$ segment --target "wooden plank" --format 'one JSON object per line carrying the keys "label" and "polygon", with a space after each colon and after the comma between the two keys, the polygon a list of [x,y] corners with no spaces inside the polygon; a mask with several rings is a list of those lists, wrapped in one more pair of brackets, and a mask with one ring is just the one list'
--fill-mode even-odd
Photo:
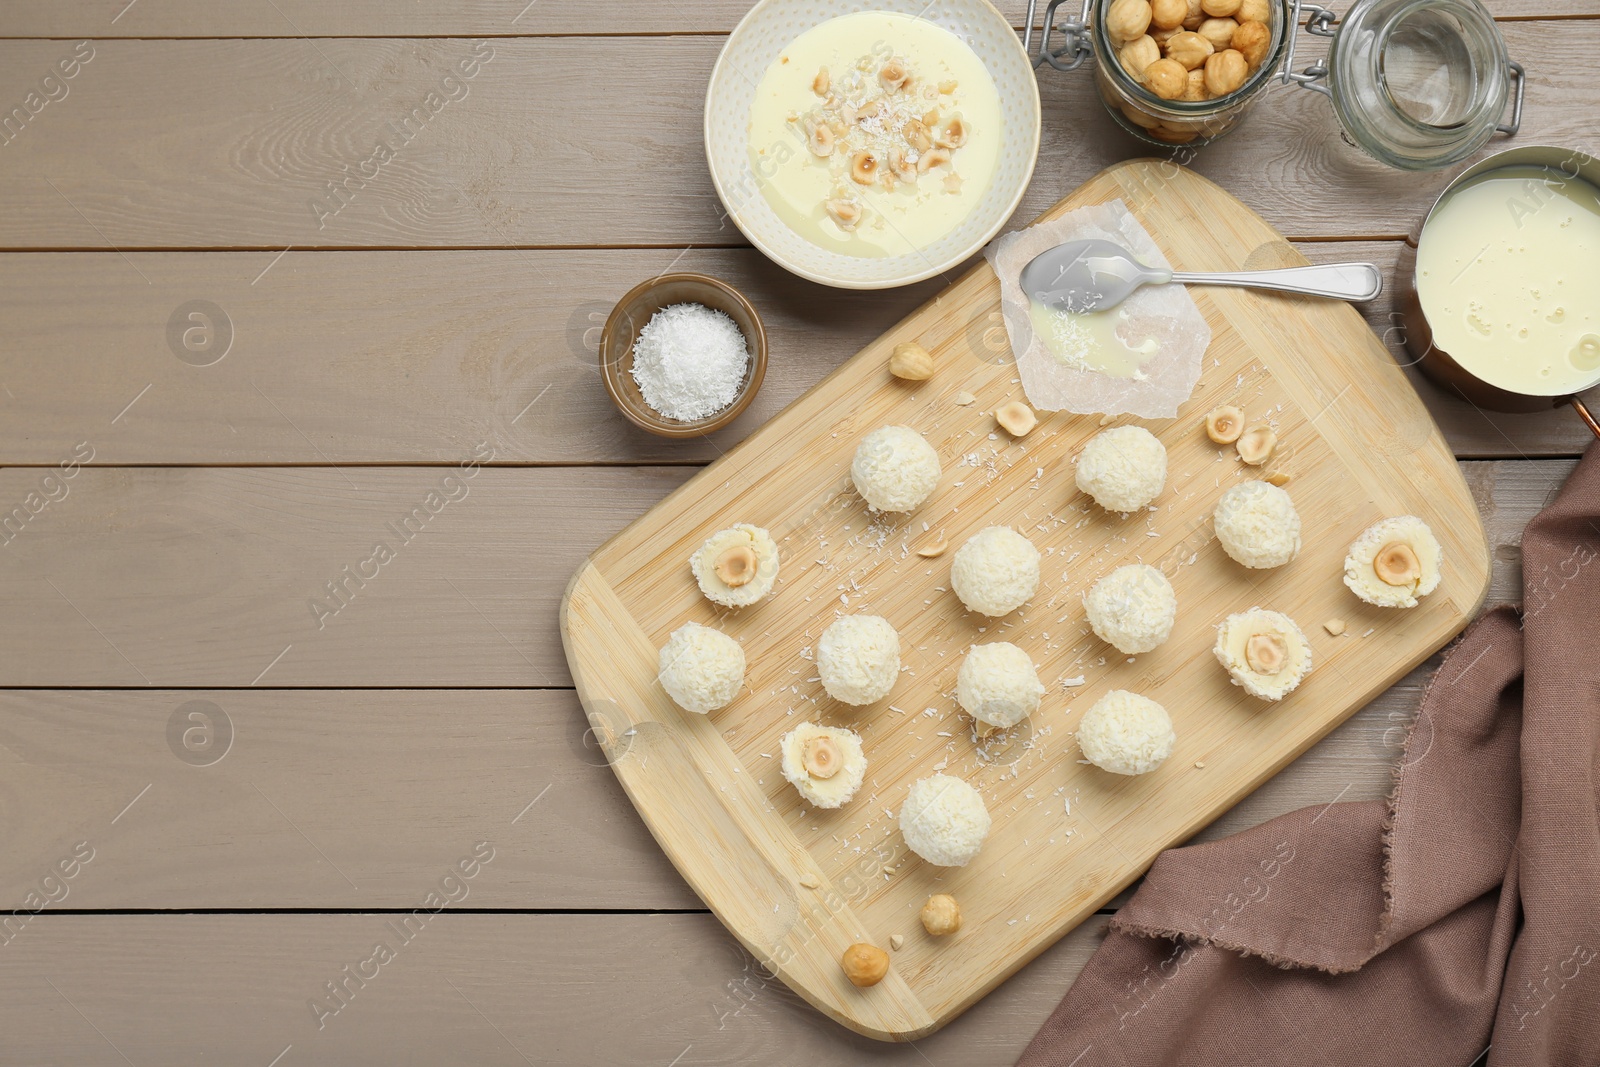
{"label": "wooden plank", "polygon": [[[629,250],[350,252],[276,253],[133,253],[126,260],[114,253],[0,254],[0,385],[0,465],[56,465],[87,440],[100,464],[195,464],[454,463],[482,440],[494,444],[494,463],[678,463],[711,461],[936,292],[939,280],[888,292],[837,291],[820,308],[813,292],[750,249]],[[616,299],[634,283],[669,268],[707,271],[741,286],[765,317],[771,357],[763,389],[746,415],[708,441],[669,441],[631,427],[610,404],[595,369],[599,327]],[[1590,437],[1579,420],[1565,412],[1535,415],[1486,414],[1424,382],[1417,386],[1458,457],[1577,455]],[[1371,259],[1391,278],[1400,242],[1300,242],[1295,249],[1315,261]],[[1398,360],[1407,362],[1390,290],[1362,310]],[[970,341],[980,344],[988,322],[973,322]],[[204,299],[222,311],[195,308]]]}
{"label": "wooden plank", "polygon": [[585,743],[586,722],[571,691],[221,690],[144,691],[0,690],[0,750],[5,808],[11,815],[0,900],[19,901],[79,839],[92,842],[96,858],[59,906],[86,909],[293,908],[407,908],[423,887],[484,839],[494,846],[493,876],[473,883],[470,908],[562,909],[702,907],[641,826],[598,749]]}
{"label": "wooden plank", "polygon": [[[1161,849],[1191,836],[1459,632],[1475,615],[1489,584],[1490,559],[1473,498],[1427,412],[1355,310],[1336,302],[1270,300],[1221,288],[1194,293],[1212,335],[1199,385],[1177,421],[1144,419],[1166,444],[1166,490],[1132,529],[1060,485],[1096,422],[1053,414],[1024,442],[996,436],[992,410],[1021,396],[1013,365],[972,357],[969,322],[998,315],[1000,287],[986,268],[956,283],[595,553],[574,578],[562,609],[563,640],[584,707],[605,707],[636,730],[634,749],[613,768],[679,871],[736,936],[823,1013],[868,1036],[907,1041],[935,1031],[1134,880]],[[1106,170],[1048,213],[1119,200],[1154,234],[1176,270],[1305,263],[1236,198],[1192,173],[1132,162]],[[1295,564],[1269,574],[1244,572],[1217,548],[1209,527],[1220,484],[1259,476],[1225,460],[1194,426],[1199,414],[1226,402],[1270,420],[1292,454],[1274,467],[1289,474],[1307,537]],[[1022,645],[1050,690],[1075,675],[1079,686],[1033,713],[1005,758],[975,752],[952,693],[955,668],[971,643],[1002,639]],[[1431,598],[1408,613],[1361,608],[1339,581],[1347,545],[1376,520],[1410,512],[1430,523],[1451,565]],[[1043,577],[1028,606],[997,620],[967,613],[948,589],[948,564],[914,555],[930,525],[955,546],[994,523],[1022,529],[1044,555]],[[1283,707],[1267,709],[1231,685],[1210,654],[1216,621],[1253,603],[1287,612],[1306,628],[1318,667]],[[959,958],[907,946],[908,970],[861,996],[838,974],[837,955],[865,929],[912,914],[929,892],[949,888],[974,915],[1007,925]],[[1077,713],[1111,689],[1130,689],[1162,702],[1178,724],[1178,748],[1159,770],[1130,781],[1068,759]],[[1089,634],[1079,614],[1083,589],[1116,565],[1153,562],[1171,577],[1183,605],[1170,642],[1134,663]],[[891,815],[915,781],[944,768],[979,790],[997,819],[981,855],[960,869],[940,869],[905,852]],[[843,708],[816,685],[807,653],[830,622],[850,612],[885,616],[901,633],[896,688],[870,708]],[[871,781],[850,805],[821,814],[800,802],[772,765],[784,734],[804,719],[851,724],[867,741]],[[872,517],[848,482],[851,457],[863,432],[884,424],[915,426],[946,466],[936,490],[909,516]],[[681,563],[710,532],[739,521],[770,529],[785,564],[772,600],[737,612],[712,610]],[[657,681],[657,650],[686,619],[716,626],[742,643],[747,693],[708,717],[679,710]],[[862,861],[890,876],[858,909],[831,911],[820,930],[794,920]],[[883,369],[889,348],[913,340],[928,347],[942,367],[935,379],[910,389]],[[1341,615],[1363,638],[1330,637],[1317,623]]]}
{"label": "wooden plank", "polygon": [[689,476],[684,468],[479,468],[469,479],[457,468],[318,469],[80,468],[70,480],[36,469],[0,470],[1,499],[28,512],[30,500],[42,505],[5,545],[0,584],[12,606],[1,684],[25,686],[560,686],[569,684],[556,635],[556,605],[568,577],[589,550]]}
{"label": "wooden plank", "polygon": [[[504,687],[570,685],[556,630],[557,602],[567,579],[588,551],[647,510],[693,472],[684,468],[484,469],[469,483],[468,496],[444,507],[408,544],[387,530],[443,484],[440,468],[298,469],[89,468],[48,484],[40,469],[0,469],[0,519],[31,502],[44,505],[8,541],[0,535],[0,589],[12,609],[0,617],[0,687],[396,686]],[[1501,561],[1489,594],[1495,601],[1517,598],[1515,535],[1571,470],[1571,460],[1462,463]],[[362,589],[346,584],[348,602],[318,630],[310,599],[338,608],[325,586],[368,558],[377,539],[397,542],[396,558]]]}
{"label": "wooden plank", "polygon": [[[0,753],[4,754],[3,800],[11,818],[0,900],[20,901],[77,841],[90,841],[96,856],[55,909],[86,910],[259,908],[360,909],[411,907],[417,892],[481,839],[494,844],[493,876],[473,883],[470,908],[704,910],[648,833],[590,738],[576,696],[569,691],[216,690],[114,691],[10,690],[0,693]],[[1385,796],[1405,725],[1415,715],[1430,663],[1382,695],[1198,835],[1210,840],[1306,805]]]}
{"label": "wooden plank", "polygon": [[[310,0],[239,0],[222,6],[202,0],[165,0],[161,3],[129,4],[127,0],[83,0],[67,6],[52,0],[11,0],[0,14],[0,37],[319,37],[482,36],[557,34],[637,34],[730,31],[750,7],[749,0],[698,0],[693,4],[663,4],[628,0],[602,5],[573,0],[518,0],[458,0],[398,5],[377,0],[350,0],[336,5]],[[1600,7],[1591,0],[1493,0],[1485,5],[1499,18],[1600,16]],[[995,4],[1020,26],[1027,6],[1023,0],[1008,0]]]}
{"label": "wooden plank", "polygon": [[[47,104],[6,144],[0,196],[12,208],[0,221],[0,248],[284,248],[744,244],[721,210],[706,173],[701,140],[703,93],[719,37],[463,40],[128,40],[99,42],[61,101]],[[1342,142],[1328,102],[1318,94],[1277,85],[1238,132],[1187,158],[1290,237],[1399,236],[1409,231],[1449,176],[1390,171]],[[1600,150],[1586,101],[1588,60],[1600,47],[1600,20],[1504,23],[1510,51],[1528,62],[1530,83],[1520,143],[1547,142]],[[1117,131],[1100,107],[1088,73],[1041,75],[1046,124],[1035,179],[1014,220],[1021,225],[1102,168],[1145,150]],[[62,41],[9,41],[0,46],[0,101],[20,100],[72,47]],[[447,96],[427,97],[476,47],[489,59]],[[596,72],[604,72],[605,92],[628,107],[595,108]],[[381,136],[392,159],[373,156]],[[404,136],[394,131],[421,105]]]}
{"label": "wooden plank", "polygon": [[[893,1065],[1013,1063],[1100,940],[1100,921],[1058,944],[963,1021],[916,1045],[883,1046],[831,1025],[770,978],[706,915],[472,915],[451,910],[433,917],[406,943],[392,931],[401,915],[325,915],[37,916],[4,949],[7,966],[0,970],[0,1021],[12,1061],[104,1067],[165,1063],[310,1064],[466,1063],[489,1066],[642,1064],[827,1064],[865,1060]],[[338,1005],[325,984],[344,980],[347,1000],[336,1014],[315,1015],[308,1003],[319,996],[326,1012]],[[358,971],[380,942],[389,947],[393,958]],[[419,906],[437,876],[414,886]],[[492,862],[475,881],[495,878]],[[152,1004],[189,1007],[152,1012]]]}

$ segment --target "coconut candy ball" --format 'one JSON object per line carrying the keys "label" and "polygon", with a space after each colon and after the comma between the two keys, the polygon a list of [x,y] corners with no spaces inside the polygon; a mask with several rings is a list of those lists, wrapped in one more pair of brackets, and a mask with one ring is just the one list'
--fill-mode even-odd
{"label": "coconut candy ball", "polygon": [[1272,568],[1288,564],[1301,549],[1301,522],[1290,496],[1286,491],[1265,481],[1253,480],[1234,485],[1223,493],[1214,511],[1214,531],[1226,553],[1237,562],[1252,569]]}
{"label": "coconut candy ball", "polygon": [[923,503],[935,490],[942,470],[937,453],[921,434],[910,427],[891,425],[878,428],[865,436],[857,447],[851,466],[852,482],[869,507],[876,511],[901,513],[911,511]]}
{"label": "coconut candy ball", "polygon": [[981,723],[1000,728],[1009,728],[1038,709],[1044,690],[1031,659],[1023,649],[1007,641],[973,645],[964,658],[957,675],[957,700],[963,709]]}
{"label": "coconut candy ball", "polygon": [[1036,594],[1040,576],[1040,553],[1026,537],[1009,527],[993,526],[980,531],[972,537],[955,553],[952,563],[952,587],[963,604],[969,609],[991,617],[1003,616],[1020,607]]}
{"label": "coconut candy ball", "polygon": [[1094,633],[1126,655],[1149,652],[1163,644],[1170,635],[1175,621],[1176,597],[1171,582],[1156,568],[1142,563],[1119,567],[1098,581],[1084,598],[1086,614]]}
{"label": "coconut candy ball", "polygon": [[1158,496],[1164,487],[1167,469],[1167,450],[1156,437],[1143,427],[1123,426],[1104,430],[1088,441],[1080,451],[1076,468],[1076,485],[1105,510],[1124,514],[1145,508]]}
{"label": "coconut candy ball", "polygon": [[778,576],[778,552],[776,544],[766,529],[742,523],[713,534],[690,558],[691,569],[703,594],[714,603],[731,608],[750,606],[769,595]]}
{"label": "coconut candy ball", "polygon": [[887,696],[898,677],[900,644],[897,633],[888,621],[878,616],[856,615],[839,617],[825,629],[818,643],[816,662],[821,682],[830,696],[847,704],[859,706],[873,703]]}
{"label": "coconut candy ball", "polygon": [[991,818],[979,792],[966,782],[948,775],[937,774],[914,782],[901,806],[899,822],[906,845],[924,860],[940,866],[964,866],[978,853],[991,826]]}
{"label": "coconut candy ball", "polygon": [[1137,775],[1156,770],[1172,752],[1176,739],[1170,716],[1158,702],[1124,690],[1113,690],[1104,695],[1085,713],[1078,727],[1077,738],[1085,757],[1103,770],[1122,775]]}
{"label": "coconut candy ball", "polygon": [[690,712],[704,714],[727,706],[736,696],[744,681],[745,659],[742,647],[731,637],[704,625],[688,622],[674,631],[658,654],[658,678],[668,695],[681,707]]}

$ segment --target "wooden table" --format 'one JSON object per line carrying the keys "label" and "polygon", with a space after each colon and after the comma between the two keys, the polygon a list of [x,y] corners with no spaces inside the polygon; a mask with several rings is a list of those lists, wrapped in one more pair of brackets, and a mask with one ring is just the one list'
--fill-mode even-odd
{"label": "wooden table", "polygon": [[[746,2],[286,0],[8,0],[0,25],[0,592],[0,894],[18,909],[0,922],[0,1043],[6,1063],[524,1063],[1011,1063],[1097,943],[1104,917],[1069,936],[953,1025],[914,1046],[880,1046],[827,1022],[755,968],[664,861],[586,736],[556,635],[556,600],[585,554],[947,282],[876,294],[826,291],[791,277],[750,249],[719,210],[699,147],[702,94],[711,63]],[[609,407],[594,367],[598,322],[625,288],[672,265],[712,272],[744,286],[767,319],[773,356],[764,391],[739,423],[708,442],[665,442],[631,430]],[[1322,97],[1280,87],[1232,138],[1199,152],[1192,165],[1251,204],[1315,260],[1368,258],[1385,265],[1448,176],[1388,172],[1344,144]],[[1501,417],[1422,388],[1482,505],[1498,565],[1490,601],[1519,597],[1519,530],[1559,487],[1588,436],[1570,414]],[[1521,142],[1600,149],[1594,102],[1600,7],[1596,0],[1495,0],[1507,40],[1531,78]],[[1302,805],[1380,796],[1427,672],[1414,673],[1206,832],[1218,836]],[[1045,74],[1042,156],[1018,226],[1107,164],[1141,153],[1099,110],[1087,75]],[[1403,359],[1387,300],[1370,308],[1372,324]]]}

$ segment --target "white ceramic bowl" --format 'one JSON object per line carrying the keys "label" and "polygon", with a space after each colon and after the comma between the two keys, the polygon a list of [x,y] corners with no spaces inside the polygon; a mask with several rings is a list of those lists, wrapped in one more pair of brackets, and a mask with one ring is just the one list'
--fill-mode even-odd
{"label": "white ceramic bowl", "polygon": [[[776,0],[759,0],[732,32],[713,69],[705,105],[704,138],[711,177],[728,215],[757,248],[778,264],[804,278],[841,288],[874,289],[901,286],[936,275],[965,260],[989,241],[1012,215],[1031,178],[1040,141],[1040,100],[1034,73],[1015,30],[987,0]],[[895,12],[924,18],[964,39],[989,71],[998,93],[1005,129],[999,164],[989,188],[961,225],[938,241],[915,252],[893,257],[854,257],[830,251],[805,239],[779,218],[766,201],[750,162],[749,119],[756,87],[772,62],[801,33],[831,18],[866,10]]]}

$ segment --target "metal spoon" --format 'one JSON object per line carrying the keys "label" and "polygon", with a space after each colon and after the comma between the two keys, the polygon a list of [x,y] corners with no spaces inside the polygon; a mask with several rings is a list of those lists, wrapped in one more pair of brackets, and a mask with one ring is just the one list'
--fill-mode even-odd
{"label": "metal spoon", "polygon": [[1381,292],[1382,284],[1378,268],[1370,263],[1344,263],[1241,272],[1178,272],[1139,264],[1129,251],[1109,241],[1095,239],[1064,243],[1041,254],[1026,265],[1019,276],[1023,290],[1032,299],[1054,309],[1078,313],[1100,311],[1117,306],[1141,286],[1171,282],[1255,288],[1357,301],[1371,300]]}

